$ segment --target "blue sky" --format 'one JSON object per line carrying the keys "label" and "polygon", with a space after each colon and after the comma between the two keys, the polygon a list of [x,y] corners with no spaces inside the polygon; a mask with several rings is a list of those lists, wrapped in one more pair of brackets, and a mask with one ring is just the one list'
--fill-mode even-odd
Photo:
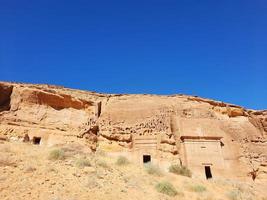
{"label": "blue sky", "polygon": [[33,83],[44,83],[62,85],[68,87],[108,93],[139,93],[170,94],[181,93],[195,95],[224,101],[256,109],[267,109],[267,2],[263,0],[234,0],[229,1],[169,0],[102,1],[78,0],[73,1],[47,0],[43,1],[29,0],[0,0],[0,80]]}

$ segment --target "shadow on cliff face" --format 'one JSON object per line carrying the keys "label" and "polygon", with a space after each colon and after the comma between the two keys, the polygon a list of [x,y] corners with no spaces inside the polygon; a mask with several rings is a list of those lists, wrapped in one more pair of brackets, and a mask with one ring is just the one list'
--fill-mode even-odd
{"label": "shadow on cliff face", "polygon": [[6,111],[10,110],[10,106],[11,96],[13,88],[13,86],[9,86],[1,84],[0,85],[0,112],[5,111]]}

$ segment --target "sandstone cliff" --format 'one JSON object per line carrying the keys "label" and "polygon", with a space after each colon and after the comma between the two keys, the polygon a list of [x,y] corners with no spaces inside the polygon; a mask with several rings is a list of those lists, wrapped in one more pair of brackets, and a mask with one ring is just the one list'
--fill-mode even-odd
{"label": "sandstone cliff", "polygon": [[38,136],[42,137],[44,146],[65,142],[71,143],[77,141],[86,143],[94,151],[99,147],[107,148],[128,149],[133,148],[133,138],[137,136],[160,136],[158,149],[165,158],[174,157],[178,159],[181,152],[180,139],[182,135],[203,136],[215,136],[222,137],[223,155],[229,168],[233,168],[232,174],[238,173],[242,176],[246,176],[251,171],[256,171],[259,178],[265,179],[267,175],[267,110],[259,111],[249,110],[239,106],[193,96],[179,95],[166,96],[152,95],[131,95],[103,94],[71,89],[55,86],[0,82],[0,138],[6,140],[23,140],[26,134],[31,137]]}

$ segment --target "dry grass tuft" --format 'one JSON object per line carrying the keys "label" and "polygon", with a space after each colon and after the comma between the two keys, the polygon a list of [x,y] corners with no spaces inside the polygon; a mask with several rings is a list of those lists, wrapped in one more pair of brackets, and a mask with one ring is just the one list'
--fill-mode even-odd
{"label": "dry grass tuft", "polygon": [[195,185],[191,185],[190,188],[191,191],[199,193],[205,192],[207,190],[205,186],[197,184]]}
{"label": "dry grass tuft", "polygon": [[48,159],[51,160],[64,160],[66,156],[65,157],[65,153],[63,149],[53,149],[55,150],[51,150],[49,153]]}
{"label": "dry grass tuft", "polygon": [[244,184],[238,183],[233,183],[234,188],[228,192],[226,193],[226,197],[230,200],[254,200],[255,198],[254,199],[255,194],[254,194],[253,190]]}
{"label": "dry grass tuft", "polygon": [[157,166],[152,164],[153,163],[147,163],[149,164],[145,164],[145,170],[146,170],[148,174],[159,176],[163,176],[163,173],[161,169]]}
{"label": "dry grass tuft", "polygon": [[235,189],[233,190],[232,190],[227,193],[226,194],[227,198],[230,200],[239,200],[241,195],[240,193],[241,192]]}
{"label": "dry grass tuft", "polygon": [[83,147],[81,145],[75,144],[66,144],[68,145],[64,144],[66,145],[59,145],[58,148],[64,151],[65,156],[67,157],[71,157],[77,155],[83,155],[86,153],[83,151]]}
{"label": "dry grass tuft", "polygon": [[177,164],[173,165],[172,164],[169,168],[169,172],[179,175],[190,177],[192,176],[192,174],[190,170],[184,166],[181,166]]}
{"label": "dry grass tuft", "polygon": [[75,162],[75,165],[80,168],[87,167],[87,166],[91,166],[91,164],[89,160],[85,158],[77,158]]}
{"label": "dry grass tuft", "polygon": [[97,156],[105,157],[107,155],[106,152],[100,149],[97,149],[95,153],[96,157]]}
{"label": "dry grass tuft", "polygon": [[116,164],[122,166],[120,165],[125,165],[129,164],[129,160],[125,157],[123,156],[119,156],[116,162]]}
{"label": "dry grass tuft", "polygon": [[169,196],[175,196],[179,193],[178,192],[175,188],[170,182],[164,181],[163,182],[159,182],[155,187],[158,192],[161,193],[165,194]]}
{"label": "dry grass tuft", "polygon": [[96,163],[96,165],[104,168],[109,168],[109,167],[106,161],[102,160],[98,160]]}

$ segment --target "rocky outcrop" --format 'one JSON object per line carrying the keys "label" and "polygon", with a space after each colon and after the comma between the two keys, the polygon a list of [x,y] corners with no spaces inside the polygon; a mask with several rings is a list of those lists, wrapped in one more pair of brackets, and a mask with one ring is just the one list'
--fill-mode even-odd
{"label": "rocky outcrop", "polygon": [[[0,99],[0,112],[0,135],[19,140],[27,134],[31,136],[42,136],[44,142],[51,145],[58,142],[68,140],[68,138],[73,138],[78,137],[81,131],[88,128],[91,124],[90,123],[98,113],[97,107],[98,103],[104,96],[100,94],[95,95],[92,93],[67,89],[60,87],[45,85],[32,85],[8,83],[0,83],[1,94]],[[90,136],[89,138],[96,143],[95,138]],[[92,149],[95,149],[96,144],[92,144]]]}
{"label": "rocky outcrop", "polygon": [[181,151],[180,137],[184,135],[201,136],[217,136],[222,137],[223,153],[226,159],[234,163],[239,163],[248,173],[250,169],[259,168],[262,177],[266,175],[267,151],[267,111],[260,111],[248,110],[239,106],[197,97],[182,95],[163,96],[153,95],[125,95],[105,94],[76,90],[56,86],[10,83],[0,82],[0,138],[21,140],[27,133],[30,137],[41,136],[45,144],[51,145],[63,142],[85,142],[94,152],[101,142],[116,143],[123,148],[132,149],[133,137],[139,136],[159,137],[158,150],[163,153],[171,155],[179,155]]}
{"label": "rocky outcrop", "polygon": [[11,85],[1,84],[0,82],[0,112],[3,111],[8,110],[10,109],[10,105],[11,95],[13,88],[13,86]]}
{"label": "rocky outcrop", "polygon": [[249,117],[250,121],[255,127],[259,128],[262,133],[266,136],[267,130],[267,110],[263,110],[261,111],[250,111],[250,113]]}

